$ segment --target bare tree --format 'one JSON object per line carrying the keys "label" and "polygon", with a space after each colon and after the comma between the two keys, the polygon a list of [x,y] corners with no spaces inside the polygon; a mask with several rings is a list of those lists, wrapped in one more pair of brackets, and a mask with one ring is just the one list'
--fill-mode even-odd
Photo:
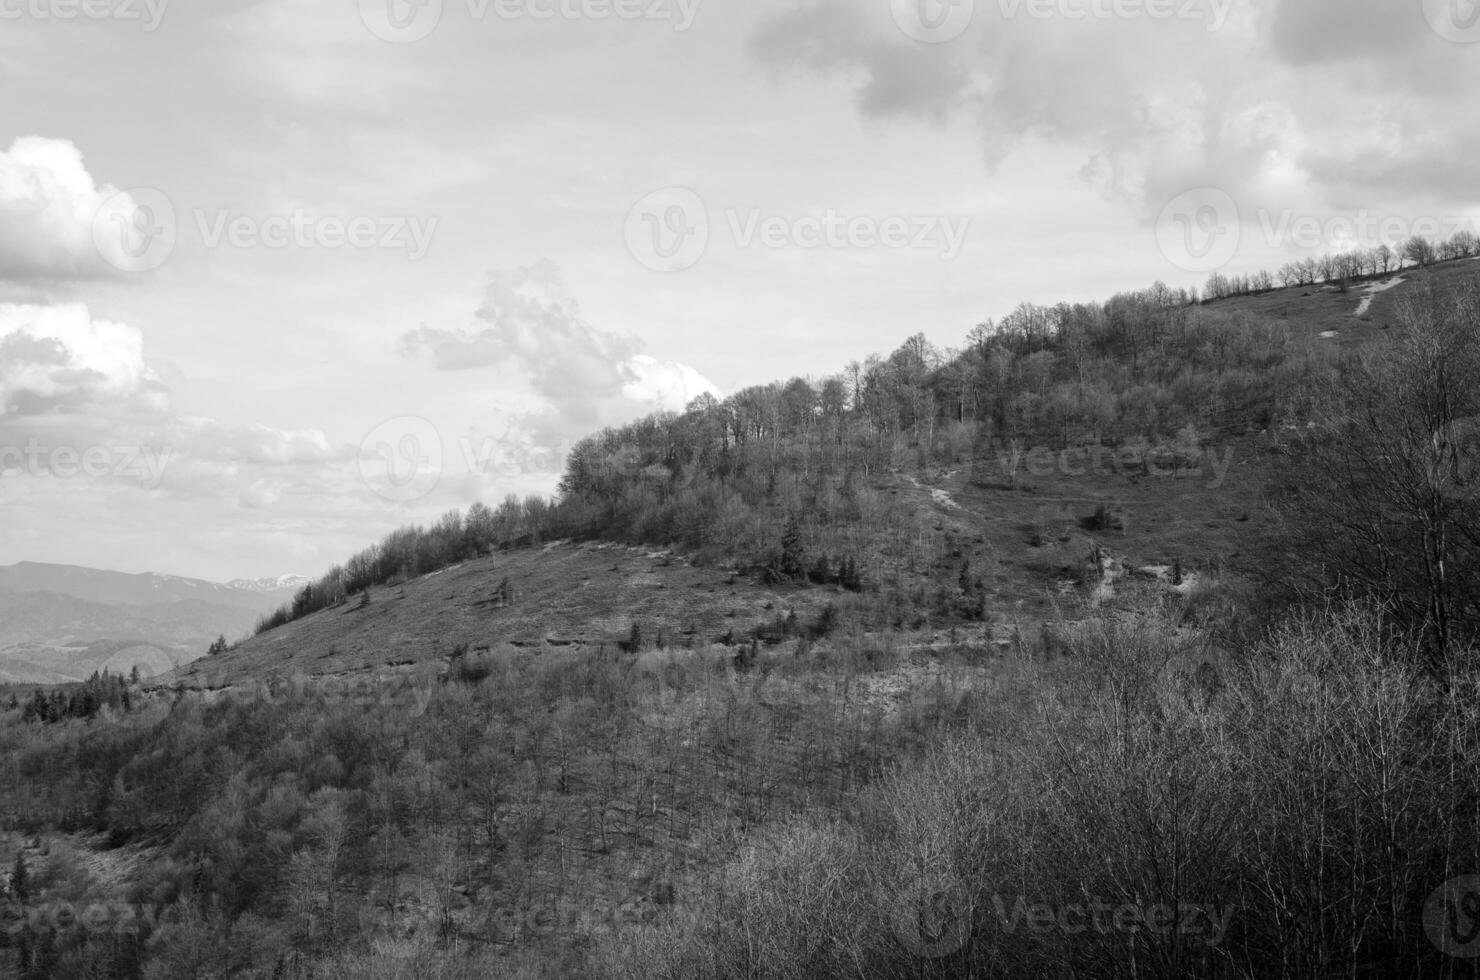
{"label": "bare tree", "polygon": [[1386,347],[1368,349],[1342,368],[1323,393],[1323,408],[1315,426],[1294,448],[1280,497],[1284,504],[1285,571],[1295,571],[1298,585],[1378,598],[1390,605],[1400,621],[1421,635],[1435,667],[1480,632],[1480,599],[1472,585],[1480,570],[1480,486],[1475,480],[1480,402],[1480,290],[1452,294],[1426,291],[1400,305],[1398,336]]}
{"label": "bare tree", "polygon": [[1427,267],[1437,259],[1437,251],[1433,243],[1422,236],[1415,235],[1406,242],[1403,247],[1403,256],[1421,268]]}

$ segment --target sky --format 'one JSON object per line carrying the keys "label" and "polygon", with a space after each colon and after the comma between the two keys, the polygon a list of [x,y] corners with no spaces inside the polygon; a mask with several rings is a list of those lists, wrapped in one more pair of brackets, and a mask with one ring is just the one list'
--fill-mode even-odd
{"label": "sky", "polygon": [[1095,301],[1160,280],[1179,286],[1416,233],[1447,237],[1480,214],[1480,3],[1475,0],[183,0],[0,0],[0,564],[30,559],[217,579],[318,573],[394,528],[508,494],[552,493],[570,443],[597,429],[774,379],[827,375],[920,331],[943,349],[1021,302]]}

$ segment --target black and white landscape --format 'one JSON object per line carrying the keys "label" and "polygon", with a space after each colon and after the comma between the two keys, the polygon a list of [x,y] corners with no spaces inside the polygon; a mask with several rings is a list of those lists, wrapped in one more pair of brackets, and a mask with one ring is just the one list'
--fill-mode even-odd
{"label": "black and white landscape", "polygon": [[262,617],[289,600],[308,581],[298,576],[216,583],[159,574],[126,574],[72,566],[22,562],[0,568],[0,683],[51,684],[82,681],[98,670],[128,676],[137,667],[141,677],[152,677],[203,656],[212,643],[226,637],[237,639],[248,635]]}
{"label": "black and white landscape", "polygon": [[1480,956],[1480,0],[0,0],[0,980],[533,980],[1472,977]]}

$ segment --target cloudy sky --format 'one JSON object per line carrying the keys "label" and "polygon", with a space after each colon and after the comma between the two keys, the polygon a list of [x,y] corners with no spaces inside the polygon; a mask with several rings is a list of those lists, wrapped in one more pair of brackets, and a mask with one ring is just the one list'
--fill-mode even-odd
{"label": "cloudy sky", "polygon": [[471,502],[552,489],[564,447],[586,432],[695,397],[798,374],[823,375],[920,330],[944,347],[1020,302],[1095,299],[1162,279],[1177,286],[1413,231],[1447,234],[1476,213],[1480,143],[1480,6],[1469,0],[278,0],[0,0],[0,564],[35,559],[219,578],[317,572],[390,529]]}

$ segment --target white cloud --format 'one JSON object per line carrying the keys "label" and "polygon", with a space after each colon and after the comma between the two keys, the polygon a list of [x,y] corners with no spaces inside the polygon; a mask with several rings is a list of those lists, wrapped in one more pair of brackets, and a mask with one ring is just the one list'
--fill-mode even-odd
{"label": "white cloud", "polygon": [[557,266],[546,259],[531,266],[492,275],[472,327],[452,329],[420,328],[401,337],[401,351],[409,357],[426,353],[439,370],[454,371],[495,367],[509,367],[548,407],[524,420],[540,443],[548,445],[584,437],[604,425],[620,424],[648,412],[666,409],[681,410],[694,396],[719,390],[693,367],[644,355],[639,340],[596,328],[583,319],[579,305],[566,287]]}
{"label": "white cloud", "polygon": [[93,318],[83,304],[48,306],[0,304],[0,416],[45,414],[100,405],[112,412],[121,408],[148,413],[164,412],[170,402],[166,388],[144,359],[142,333],[129,325]]}
{"label": "white cloud", "polygon": [[623,386],[622,392],[624,397],[634,402],[653,405],[654,410],[682,412],[694,398],[706,393],[721,397],[719,389],[695,369],[687,365],[671,361],[660,361],[648,355],[635,355],[622,364],[623,371],[631,377]]}
{"label": "white cloud", "polygon": [[[81,151],[67,140],[30,136],[16,139],[8,151],[0,154],[0,279],[25,283],[40,280],[80,280],[110,277],[119,268],[127,267],[130,258],[122,254],[105,256],[94,239],[94,217],[112,200],[113,210],[126,217],[133,210],[131,201],[115,200],[119,192],[109,185],[98,186],[84,165]],[[103,248],[113,247],[105,237]]]}

